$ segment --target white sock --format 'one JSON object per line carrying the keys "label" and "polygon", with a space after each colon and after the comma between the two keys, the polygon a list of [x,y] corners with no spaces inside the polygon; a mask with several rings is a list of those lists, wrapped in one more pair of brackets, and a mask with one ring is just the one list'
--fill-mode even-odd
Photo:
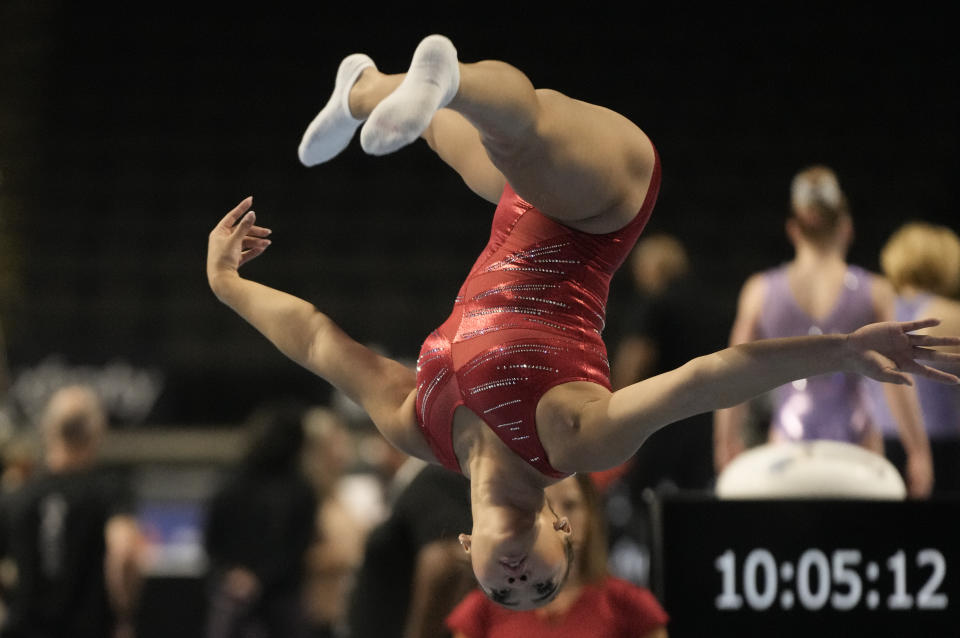
{"label": "white sock", "polygon": [[364,122],[353,117],[349,108],[349,98],[350,90],[356,82],[363,70],[372,67],[376,69],[374,62],[367,55],[357,53],[348,56],[340,63],[336,77],[334,90],[327,103],[306,129],[297,151],[301,162],[306,166],[312,166],[329,160],[336,156],[348,145],[356,130]]}
{"label": "white sock", "polygon": [[431,35],[421,41],[415,52],[409,69],[402,83],[374,108],[361,132],[361,146],[370,155],[382,155],[393,152],[417,139],[429,125],[435,112],[449,103],[458,92],[460,77],[456,50],[450,40],[440,35]]}

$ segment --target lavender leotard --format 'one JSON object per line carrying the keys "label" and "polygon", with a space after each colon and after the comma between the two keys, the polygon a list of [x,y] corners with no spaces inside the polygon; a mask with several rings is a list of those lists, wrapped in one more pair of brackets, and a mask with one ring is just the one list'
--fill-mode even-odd
{"label": "lavender leotard", "polygon": [[[861,441],[871,422],[861,379],[857,374],[835,373],[812,377],[781,386],[772,392],[773,414],[771,426],[773,434],[785,440],[805,440],[826,439],[857,443]],[[857,266],[848,266],[842,290],[831,312],[821,319],[814,319],[799,306],[789,286],[786,265],[763,273],[766,284],[765,303],[759,319],[759,338],[767,338],[846,333],[877,320],[871,297],[871,275]]]}

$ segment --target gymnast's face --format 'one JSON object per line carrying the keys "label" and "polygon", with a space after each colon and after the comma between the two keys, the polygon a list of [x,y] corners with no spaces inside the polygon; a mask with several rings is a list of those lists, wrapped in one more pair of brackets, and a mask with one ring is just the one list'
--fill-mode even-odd
{"label": "gymnast's face", "polygon": [[472,536],[461,534],[460,541],[470,556],[475,575],[481,588],[491,600],[512,610],[525,610],[543,606],[555,597],[566,578],[573,556],[569,523],[566,518],[559,518],[544,506],[532,528],[514,535],[497,537],[491,534],[484,534],[475,530]]}

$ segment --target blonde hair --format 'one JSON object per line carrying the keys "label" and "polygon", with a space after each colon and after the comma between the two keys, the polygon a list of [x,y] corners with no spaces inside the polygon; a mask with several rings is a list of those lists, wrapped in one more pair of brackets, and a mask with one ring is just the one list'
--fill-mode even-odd
{"label": "blonde hair", "polygon": [[795,175],[791,184],[791,194],[792,216],[804,236],[813,241],[822,241],[832,238],[838,229],[842,219],[849,217],[849,211],[846,197],[833,170],[825,166],[817,165],[803,169]]}
{"label": "blonde hair", "polygon": [[898,229],[890,238],[881,251],[881,268],[897,289],[910,286],[945,297],[955,296],[960,288],[960,238],[949,228],[922,222],[910,222]]}

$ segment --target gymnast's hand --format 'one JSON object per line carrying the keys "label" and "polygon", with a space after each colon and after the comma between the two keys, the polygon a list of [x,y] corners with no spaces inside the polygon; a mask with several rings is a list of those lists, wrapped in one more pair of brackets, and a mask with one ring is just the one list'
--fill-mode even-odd
{"label": "gymnast's hand", "polygon": [[960,345],[960,337],[937,337],[926,335],[908,334],[913,331],[938,325],[939,319],[925,319],[908,322],[887,322],[870,324],[861,328],[847,336],[847,348],[854,371],[879,381],[905,385],[914,384],[908,374],[920,375],[941,383],[956,384],[960,382],[956,376],[918,362],[920,361],[960,362],[960,355],[933,350],[930,346],[951,346]]}
{"label": "gymnast's hand", "polygon": [[239,267],[263,253],[272,242],[266,238],[272,232],[266,228],[255,226],[255,212],[251,210],[253,196],[243,200],[214,227],[209,236],[207,262],[207,275],[210,286],[216,292],[217,281],[226,275],[236,274]]}

